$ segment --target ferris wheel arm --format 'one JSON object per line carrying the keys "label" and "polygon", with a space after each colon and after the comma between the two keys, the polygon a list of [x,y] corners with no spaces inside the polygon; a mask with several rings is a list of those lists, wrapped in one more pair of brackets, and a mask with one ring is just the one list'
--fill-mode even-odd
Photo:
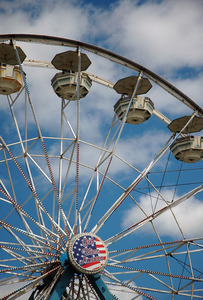
{"label": "ferris wheel arm", "polygon": [[47,45],[51,45],[73,47],[80,48],[93,53],[97,55],[101,56],[114,62],[139,72],[143,72],[143,74],[156,83],[168,92],[193,110],[197,111],[200,116],[203,117],[203,109],[197,104],[193,100],[178,89],[173,85],[155,73],[141,65],[127,58],[115,53],[97,46],[86,43],[79,41],[58,37],[44,35],[24,34],[4,34],[0,36],[0,42],[9,41],[7,40],[13,41],[12,40],[29,42],[36,43],[42,43]]}
{"label": "ferris wheel arm", "polygon": [[[23,63],[24,66],[35,67],[48,68],[53,69],[54,67],[50,62],[46,62],[37,60],[25,59],[25,61]],[[105,79],[91,73],[82,71],[81,74],[87,74],[90,78],[93,81],[97,83],[113,89],[114,83],[111,82]],[[153,111],[153,115],[154,115],[158,118],[164,122],[168,125],[171,123],[171,120],[169,119],[162,113],[158,110],[154,108]]]}
{"label": "ferris wheel arm", "polygon": [[129,228],[125,229],[121,232],[111,237],[105,241],[106,244],[110,244],[124,237],[132,232],[136,230],[140,227],[150,222],[155,219],[162,214],[171,209],[177,206],[181,203],[187,200],[196,194],[202,191],[203,190],[203,186],[201,185],[200,185],[188,193],[182,196],[173,202],[170,203],[166,206],[162,208],[158,211],[152,214],[141,221],[130,226]]}

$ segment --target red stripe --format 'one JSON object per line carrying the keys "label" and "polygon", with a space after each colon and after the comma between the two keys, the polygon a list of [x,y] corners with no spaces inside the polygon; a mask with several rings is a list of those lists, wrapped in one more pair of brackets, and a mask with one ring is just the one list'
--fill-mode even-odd
{"label": "red stripe", "polygon": [[106,258],[106,257],[104,255],[102,261],[107,259]]}
{"label": "red stripe", "polygon": [[97,264],[100,264],[100,266],[95,268],[95,269],[100,268],[101,264],[100,261],[96,261],[98,262],[93,262],[86,264],[80,267],[87,269],[85,268],[87,268],[91,266],[93,266]]}

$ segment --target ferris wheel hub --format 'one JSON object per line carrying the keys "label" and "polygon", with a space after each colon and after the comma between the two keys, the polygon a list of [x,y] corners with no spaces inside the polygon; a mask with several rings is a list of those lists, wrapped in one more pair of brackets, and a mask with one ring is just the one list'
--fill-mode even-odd
{"label": "ferris wheel hub", "polygon": [[69,243],[67,253],[68,251],[68,257],[73,267],[79,272],[86,274],[94,274],[98,273],[104,269],[107,264],[108,258],[108,251],[106,247],[104,242],[97,236],[89,233],[85,234],[84,233],[74,236]]}

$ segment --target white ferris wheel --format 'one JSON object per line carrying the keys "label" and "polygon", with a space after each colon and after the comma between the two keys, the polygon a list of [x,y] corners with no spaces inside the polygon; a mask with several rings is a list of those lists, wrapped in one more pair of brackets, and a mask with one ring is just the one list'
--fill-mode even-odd
{"label": "white ferris wheel", "polygon": [[[203,299],[202,229],[190,230],[196,221],[195,215],[191,213],[194,203],[201,203],[203,192],[202,177],[203,139],[200,132],[203,127],[203,110],[191,99],[167,81],[144,66],[110,51],[82,42],[56,37],[33,35],[12,34],[0,36],[0,117],[1,121],[0,148],[0,233],[0,295],[1,299],[62,299]],[[164,103],[166,97],[171,99],[168,110],[177,110],[178,117],[172,121]],[[113,69],[117,77],[110,78]],[[156,93],[163,103],[157,102]]]}

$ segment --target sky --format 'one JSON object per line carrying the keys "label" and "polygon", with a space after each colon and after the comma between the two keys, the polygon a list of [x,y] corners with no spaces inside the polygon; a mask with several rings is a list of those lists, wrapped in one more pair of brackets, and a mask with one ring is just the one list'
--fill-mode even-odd
{"label": "sky", "polygon": [[[203,21],[202,17],[203,9],[203,0],[197,0],[122,0],[118,1],[62,0],[26,0],[0,0],[0,34],[19,33],[35,34],[55,36],[81,41],[102,47],[126,57],[144,66],[161,76],[181,90],[200,106],[202,106],[203,83],[203,42],[202,35]],[[137,131],[128,126],[123,133],[127,135],[120,140],[117,150],[117,154],[134,166],[141,170],[150,162],[169,136],[168,130],[153,116],[153,122],[149,128],[144,122]],[[81,108],[84,112],[81,116],[81,135],[83,139],[100,145],[108,121],[112,116],[112,107],[119,98],[111,89],[105,88],[105,95],[102,87],[93,85],[91,89],[92,94],[87,105],[81,101]],[[35,100],[35,107],[42,130],[48,134],[57,134],[60,125],[56,121],[53,127],[53,121],[59,117],[57,101],[50,101],[53,97],[53,92],[50,88],[50,80],[54,74],[54,70],[44,70],[45,76],[40,77],[37,68],[25,68],[31,91]],[[194,195],[190,200],[174,208],[174,212],[186,237],[198,237],[202,235],[203,221],[203,204],[199,195]],[[191,113],[191,110],[154,84],[148,95],[155,104],[156,108],[172,120]],[[133,75],[131,70],[125,70],[99,57],[87,70],[114,83],[120,78]],[[180,232],[171,214],[167,212],[155,222],[161,236],[165,239],[173,240],[180,237]],[[109,172],[110,176],[126,187],[132,182],[132,174],[128,166],[121,161],[115,159]],[[119,225],[121,230],[137,222],[144,217],[139,207],[130,205],[119,211],[120,220]],[[28,54],[27,59],[39,59],[50,62],[56,53],[57,49],[46,50],[45,46],[39,47],[35,45],[32,49],[22,43],[22,48]],[[1,130],[8,139],[12,138],[11,127],[6,125],[8,114],[7,104],[1,97],[0,108]],[[160,201],[149,204],[146,195],[137,190],[136,196],[140,205],[146,213],[150,214],[151,206],[161,209],[164,204]],[[94,165],[97,158],[97,151],[83,147],[81,153],[81,159],[87,164]],[[144,245],[152,232],[148,225],[140,229]],[[174,190],[167,186],[162,194],[169,202],[174,196]],[[201,176],[201,169],[194,178],[187,170],[182,178],[183,182],[190,182],[190,176],[195,179]],[[156,171],[164,168],[168,158],[164,157],[162,161],[157,164]],[[22,103],[17,103],[17,116],[21,121]],[[81,169],[81,182],[86,185],[86,170]],[[58,150],[58,145],[53,144],[49,149],[50,153],[55,154]],[[175,198],[181,197],[185,190],[181,189],[176,192]],[[57,177],[58,167],[53,164],[53,175]],[[94,55],[88,52],[89,57],[93,61]],[[140,233],[135,232],[133,237],[138,238]],[[170,166],[172,170],[175,164],[173,160]],[[173,179],[169,177],[168,182],[173,184]],[[198,162],[198,167],[202,168],[202,162]],[[109,191],[109,195],[113,198],[113,191]],[[31,126],[34,120],[29,120]],[[185,192],[190,189],[187,185]],[[152,191],[151,198],[155,197]]]}

